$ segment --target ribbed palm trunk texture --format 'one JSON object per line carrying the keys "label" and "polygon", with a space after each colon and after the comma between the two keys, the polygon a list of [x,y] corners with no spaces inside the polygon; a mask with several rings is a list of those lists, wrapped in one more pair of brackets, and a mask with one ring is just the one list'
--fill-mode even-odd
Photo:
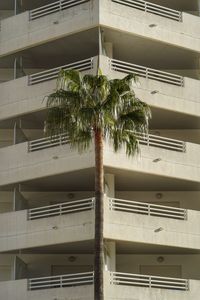
{"label": "ribbed palm trunk texture", "polygon": [[103,217],[104,209],[103,211],[104,197],[104,179],[103,156],[103,134],[101,130],[95,130],[95,201],[95,235],[94,258],[94,270],[95,274],[94,283],[94,290],[95,300],[104,300],[103,283],[104,259],[104,254],[103,231]]}

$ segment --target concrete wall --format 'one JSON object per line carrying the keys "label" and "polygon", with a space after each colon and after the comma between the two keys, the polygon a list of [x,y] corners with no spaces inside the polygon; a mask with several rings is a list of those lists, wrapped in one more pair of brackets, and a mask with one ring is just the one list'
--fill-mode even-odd
{"label": "concrete wall", "polygon": [[192,191],[152,191],[145,191],[147,192],[141,191],[134,191],[134,187],[133,186],[133,191],[116,191],[115,196],[116,198],[135,201],[137,202],[141,202],[150,203],[161,205],[166,205],[178,207],[192,210],[196,210],[200,211],[200,192]]}
{"label": "concrete wall", "polygon": [[41,177],[45,177],[51,175],[61,174],[67,172],[79,170],[94,167],[94,152],[91,150],[85,153],[81,154],[73,150],[72,151],[68,145],[66,145],[47,149],[40,151],[28,153],[28,143],[22,143],[16,145],[0,149],[0,174],[0,185],[4,185],[14,182],[12,183],[22,182],[27,180]]}
{"label": "concrete wall", "polygon": [[[186,153],[180,153],[176,152],[153,147],[143,146],[140,147],[141,151],[139,155],[132,158],[127,158],[124,151],[121,151],[115,154],[112,148],[106,145],[105,150],[104,162],[105,166],[115,168],[126,170],[129,170],[165,176],[173,178],[177,178],[189,180],[199,182],[200,175],[199,164],[199,145],[188,143],[186,144]],[[157,163],[154,163],[153,160],[157,159],[158,158],[161,160]]]}
{"label": "concrete wall", "polygon": [[[43,17],[37,20],[30,22],[28,12],[23,13],[4,20],[2,20],[2,31],[0,35],[0,41],[4,42],[0,50],[0,55],[7,54],[39,43],[80,30],[93,27],[100,23],[101,25],[114,28],[158,40],[174,45],[187,48],[196,51],[200,50],[199,34],[200,22],[197,16],[194,16],[183,12],[183,22],[178,22],[162,17],[147,13],[142,12],[136,9],[131,9],[122,5],[114,3],[110,1],[101,1],[100,14],[100,20],[98,16],[98,2],[94,0],[67,10]],[[153,29],[148,26],[152,23],[156,23],[157,27]],[[59,21],[59,24],[54,24],[55,21]],[[67,27],[68,32],[65,31]]]}
{"label": "concrete wall", "polygon": [[[109,239],[133,242],[142,243],[146,243],[150,244],[172,246],[193,249],[200,249],[200,234],[199,230],[200,226],[200,212],[198,211],[188,210],[188,216],[187,220],[177,220],[169,218],[157,217],[152,216],[148,216],[121,211],[109,210],[109,205],[108,201],[105,201],[107,209],[106,209],[104,214],[105,224],[104,231],[105,229],[105,237]],[[159,233],[155,230],[159,228],[163,228]]]}
{"label": "concrete wall", "polygon": [[176,300],[198,300],[199,298],[200,281],[196,280],[190,280],[189,287],[190,285],[190,290],[188,291],[177,291],[175,290],[151,288],[137,287],[118,285],[114,285],[110,284],[110,277],[108,272],[105,272],[105,298],[108,299],[121,299],[128,300],[126,299],[137,300],[159,300],[157,299],[167,300],[171,299]]}
{"label": "concrete wall", "polygon": [[[23,181],[38,178],[38,174],[42,177],[93,167],[94,167],[94,153],[92,149],[85,153],[80,154],[73,150],[73,152],[68,145],[60,146],[34,152],[28,153],[28,143],[19,144],[0,149],[0,185],[2,186],[7,184],[23,182]],[[105,155],[104,164],[108,167],[115,167],[132,171],[136,171],[182,179],[199,182],[200,172],[199,166],[200,162],[199,153],[199,145],[187,143],[185,153],[167,150],[153,147],[141,146],[141,154],[132,158],[127,158],[123,150],[116,154],[110,146],[105,145]],[[157,164],[152,161],[157,158],[162,159]],[[58,159],[54,159],[55,155]],[[176,168],[173,167],[176,163]]]}
{"label": "concrete wall", "polygon": [[[24,114],[34,112],[45,108],[46,104],[44,98],[51,93],[52,93],[56,86],[56,80],[52,80],[38,84],[30,86],[28,84],[28,77],[25,76],[21,78],[0,84],[1,103],[0,104],[0,120],[10,118]],[[88,71],[87,70],[87,74],[95,72],[95,68],[96,60],[94,62],[94,70]]]}
{"label": "concrete wall", "polygon": [[[93,239],[94,222],[93,217],[93,211],[88,211],[79,213],[40,219],[36,220],[27,220],[27,211],[24,210],[16,212],[4,213],[0,215],[0,252],[26,248],[63,243],[87,240]],[[175,220],[170,218],[156,217],[110,210],[109,207],[108,199],[105,199],[105,210],[104,214],[105,220],[104,234],[107,239],[154,244],[194,249],[200,249],[200,212],[195,210],[188,210],[187,215],[187,220]],[[147,193],[140,193],[136,192],[135,196],[140,194],[141,198],[147,197]],[[127,192],[122,195],[128,195],[129,199],[134,193]],[[155,232],[156,228],[162,228],[162,232]],[[150,198],[152,201],[153,195],[151,192]],[[171,203],[167,205],[173,205]]]}
{"label": "concrete wall", "polygon": [[[139,11],[139,10],[128,7],[109,1],[103,0],[105,1],[101,1],[100,18],[100,24],[108,27],[117,29],[124,32],[129,32],[130,34],[134,34],[155,40],[164,42],[169,44],[174,45],[199,52],[200,47],[199,34],[200,22],[199,17],[185,13],[183,13],[183,22],[176,22],[172,20],[152,14]],[[156,24],[156,27],[149,27],[150,24]]]}
{"label": "concrete wall", "polygon": [[[22,254],[16,256],[12,254],[0,254],[0,275],[2,279],[4,274],[1,273],[1,266],[8,266],[12,270],[15,263],[16,257],[24,263],[27,267],[27,274],[26,278],[31,278],[51,276],[58,275],[85,272],[93,271],[93,255],[89,254],[77,254],[71,253],[73,254]],[[60,274],[54,274],[55,269],[52,267],[60,267]],[[12,280],[12,274],[10,274],[9,280]],[[73,256],[74,261],[69,260]],[[22,279],[23,278],[17,278]],[[63,271],[62,269],[63,266]],[[18,268],[17,269],[18,272]]]}
{"label": "concrete wall", "polygon": [[[189,114],[189,115],[200,116],[200,99],[198,95],[200,94],[200,81],[185,77],[184,82],[184,87],[179,87],[153,80],[139,78],[139,82],[135,85],[135,91],[138,97],[142,99],[150,105],[156,107],[166,109],[171,111]],[[55,80],[46,82],[32,86],[28,86],[28,81],[27,76],[13,81],[2,83],[0,85],[1,100],[0,107],[0,120],[17,116],[28,113],[34,112],[45,107],[44,97],[52,92],[56,85]],[[100,66],[103,72],[111,78],[122,78],[126,74],[110,70],[109,65],[109,61],[107,57],[101,56],[100,59]],[[151,91],[157,91],[157,93],[152,95]],[[96,58],[93,63],[96,64]]]}
{"label": "concrete wall", "polygon": [[14,52],[52,40],[56,38],[62,37],[79,31],[97,26],[98,22],[98,4],[95,0],[65,10],[63,11],[48,15],[33,21],[29,22],[29,12],[25,12],[7,19],[2,20],[1,24],[0,41],[1,45],[0,50],[0,56],[5,54],[7,55]]}
{"label": "concrete wall", "polygon": [[67,243],[79,241],[90,240],[94,238],[93,211],[80,212],[80,213],[57,216],[49,218],[44,218],[36,220],[27,220],[27,211],[22,209],[22,211],[5,213],[1,214],[0,219],[0,252],[26,248],[36,247],[50,245],[54,245],[63,243]]}
{"label": "concrete wall", "polygon": [[94,299],[93,292],[93,286],[83,286],[63,288],[49,289],[40,290],[34,291],[28,291],[27,288],[27,280],[17,280],[15,281],[9,281],[0,283],[0,298],[4,300],[36,300],[63,299],[61,300],[66,299],[66,294],[69,299],[74,300],[80,299],[85,300],[92,300]]}
{"label": "concrete wall", "polygon": [[[195,266],[199,265],[200,261],[200,255],[183,255],[181,254],[177,255],[171,254],[173,255],[162,254],[160,255],[159,253],[155,255],[147,255],[149,254],[141,255],[133,255],[131,254],[117,255],[117,264],[116,271],[119,272],[130,273],[141,274],[141,266],[149,266],[149,271],[151,272],[151,267],[158,266],[158,274],[155,276],[164,276],[168,277],[170,272],[170,265],[173,272],[173,266],[180,266],[181,271],[181,275],[179,278],[191,279],[200,280],[200,272],[199,268],[195,268]],[[166,267],[166,274],[159,274],[159,267],[163,266],[168,266],[168,271]],[[161,264],[156,260],[161,256],[164,260]],[[174,276],[172,272],[170,277]],[[153,275],[153,271],[152,273],[149,274]]]}

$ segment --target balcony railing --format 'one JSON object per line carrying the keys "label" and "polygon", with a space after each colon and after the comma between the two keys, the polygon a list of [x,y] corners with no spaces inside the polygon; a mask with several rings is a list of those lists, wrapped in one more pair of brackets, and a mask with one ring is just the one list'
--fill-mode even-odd
{"label": "balcony railing", "polygon": [[32,85],[46,81],[52,80],[57,78],[60,71],[62,68],[62,70],[73,69],[80,71],[82,71],[91,70],[93,67],[93,58],[91,58],[82,60],[76,62],[61,66],[51,69],[37,73],[33,74],[28,76],[28,84],[31,85]]}
{"label": "balcony railing", "polygon": [[94,280],[94,273],[92,272],[84,272],[86,273],[66,274],[68,275],[54,276],[37,278],[29,279],[28,282],[28,289],[31,290],[47,289],[52,288],[58,288],[74,286],[88,285],[93,284]]}
{"label": "balcony railing", "polygon": [[178,86],[184,86],[184,77],[175,74],[162,71],[142,66],[114,59],[110,59],[110,63],[111,69],[117,71],[125,73],[133,73],[137,76],[155,80],[166,83]]}
{"label": "balcony railing", "polygon": [[67,202],[46,206],[30,209],[28,211],[28,220],[32,220],[37,219],[49,217],[62,215],[67,214],[80,212],[90,210],[94,208],[94,202],[95,204],[94,198],[87,198],[89,199],[78,200]]}
{"label": "balcony railing", "polygon": [[44,149],[51,148],[56,146],[68,144],[69,143],[69,139],[67,135],[64,133],[65,134],[55,135],[56,136],[42,138],[31,141],[28,142],[28,152],[33,152]]}
{"label": "balcony railing", "polygon": [[185,279],[172,278],[168,277],[151,276],[145,275],[133,274],[129,273],[111,272],[110,275],[110,283],[116,285],[121,285],[141,287],[151,288],[168,289],[184,291],[188,291],[189,289],[189,280]]}
{"label": "balcony railing", "polygon": [[113,198],[109,198],[109,206],[110,210],[120,211],[124,212],[133,213],[152,216],[169,218],[181,220],[187,220],[187,210],[185,209],[178,208],[166,206],[152,204],[127,200],[117,199]]}
{"label": "balcony railing", "polygon": [[114,2],[121,4],[125,6],[134,8],[150,13],[161,16],[167,18],[177,21],[181,22],[182,20],[182,12],[176,10],[161,6],[156,4],[141,0],[111,0]]}
{"label": "balcony railing", "polygon": [[171,150],[179,152],[186,152],[186,143],[183,141],[178,140],[164,137],[150,134],[137,134],[138,139],[140,144],[143,145],[152,146],[162,148],[167,150]]}
{"label": "balcony railing", "polygon": [[29,18],[30,20],[34,20],[47,15],[60,11],[73,7],[78,5],[90,1],[88,0],[59,0],[54,2],[40,7],[32,10],[29,13]]}
{"label": "balcony railing", "polygon": [[[167,150],[175,151],[180,152],[186,152],[186,143],[182,141],[168,138],[154,135],[150,134],[137,134],[138,140],[140,144],[150,146],[161,148]],[[64,134],[60,134],[62,135],[56,135],[52,137],[48,137],[35,140],[31,141],[28,142],[28,151],[30,152],[34,152],[40,150],[62,145],[69,143],[68,135]]]}

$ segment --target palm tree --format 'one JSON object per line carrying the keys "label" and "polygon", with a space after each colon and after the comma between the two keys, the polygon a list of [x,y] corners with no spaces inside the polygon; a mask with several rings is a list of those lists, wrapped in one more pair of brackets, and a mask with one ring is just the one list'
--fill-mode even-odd
{"label": "palm tree", "polygon": [[68,135],[70,145],[82,152],[87,150],[94,141],[95,149],[95,239],[94,260],[95,282],[95,300],[103,300],[103,281],[104,259],[103,220],[104,190],[104,180],[103,153],[104,141],[111,143],[115,152],[124,147],[127,155],[131,156],[138,152],[139,147],[137,137],[137,133],[146,133],[148,129],[148,120],[150,116],[150,110],[148,105],[138,99],[135,95],[133,88],[133,84],[136,80],[135,75],[129,75],[121,79],[110,80],[105,76],[101,74],[93,75],[83,75],[77,71],[73,70],[61,70],[57,83],[56,91],[48,96],[46,104],[48,110],[45,128],[47,134],[51,136],[64,133]]}

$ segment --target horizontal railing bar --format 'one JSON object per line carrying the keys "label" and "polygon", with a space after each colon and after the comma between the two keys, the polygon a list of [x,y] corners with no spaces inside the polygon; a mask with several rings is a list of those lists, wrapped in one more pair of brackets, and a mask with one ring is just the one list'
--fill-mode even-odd
{"label": "horizontal railing bar", "polygon": [[143,11],[148,12],[155,14],[159,14],[163,16],[164,17],[172,19],[180,22],[182,18],[182,12],[166,7],[152,3],[145,1],[124,0],[112,0],[112,1],[120,4],[138,9]]}
{"label": "horizontal railing bar", "polygon": [[169,277],[157,276],[152,275],[136,274],[129,273],[115,272],[110,272],[114,275],[122,275],[127,276],[146,277],[153,279],[168,279],[166,280],[170,279],[182,282],[183,281],[187,282],[189,280],[180,278]]}
{"label": "horizontal railing bar", "polygon": [[[49,76],[39,79],[35,78],[37,79],[30,79],[29,81],[29,85],[40,83],[47,81],[52,80],[57,78],[58,72],[57,74]],[[83,71],[89,70],[91,67],[91,65],[87,65],[89,66],[80,67],[76,66],[78,67],[73,67],[74,71],[76,69],[80,71],[80,72]]]}
{"label": "horizontal railing bar", "polygon": [[36,150],[40,150],[53,147],[53,146],[57,146],[62,144],[63,145],[68,143],[69,142],[64,143],[63,141],[63,143],[55,142],[56,143],[51,143],[44,145],[46,144],[42,145],[37,145],[39,146],[35,145],[34,147],[30,146],[29,150],[36,151]]}
{"label": "horizontal railing bar", "polygon": [[45,81],[50,80],[56,78],[58,74],[61,69],[65,70],[70,68],[75,69],[79,69],[77,70],[82,71],[90,69],[93,67],[93,57],[86,59],[71,63],[54,68],[43,71],[33,74],[29,75],[28,78],[29,85],[34,84]]}
{"label": "horizontal railing bar", "polygon": [[57,5],[58,4],[59,6],[60,2],[61,1],[55,1],[55,2],[44,5],[34,9],[30,11],[32,14],[36,12],[41,10],[45,10],[46,8],[50,7],[54,6],[53,7]]}
{"label": "horizontal railing bar", "polygon": [[86,60],[82,60],[77,62],[71,63],[64,65],[54,68],[43,71],[30,75],[33,79],[35,77],[40,78],[39,76],[41,75],[42,76],[47,74],[50,73],[56,72],[62,69],[69,68],[76,66],[76,67],[80,66],[84,65],[83,66],[89,63],[90,63],[91,59],[84,59]]}
{"label": "horizontal railing bar", "polygon": [[114,209],[116,210],[135,213],[146,215],[153,216],[158,216],[171,218],[184,220],[185,218],[185,216],[181,215],[175,215],[160,213],[149,212],[144,210],[135,209],[120,207],[115,207]]}
{"label": "horizontal railing bar", "polygon": [[[184,143],[180,141],[176,140],[178,141],[172,139],[171,141],[169,140],[160,139],[155,136],[156,137],[148,137],[150,138],[146,137],[148,138],[144,137],[144,139],[142,136],[138,136],[139,138],[145,142],[157,142],[162,143],[165,147],[165,145],[168,146],[168,145],[171,146],[175,146],[180,147],[178,146],[183,146]],[[137,134],[136,135],[137,137]]]}
{"label": "horizontal railing bar", "polygon": [[92,277],[94,273],[92,272],[81,272],[79,273],[66,274],[62,275],[50,276],[42,277],[38,277],[29,279],[29,283],[30,282],[34,280],[45,279],[49,278],[50,279],[54,278],[69,277],[73,277],[81,275],[92,275]]}
{"label": "horizontal railing bar", "polygon": [[180,208],[176,208],[168,206],[159,205],[148,203],[142,203],[134,201],[121,199],[109,198],[110,204],[110,209],[135,213],[143,214],[153,216],[169,217],[170,218],[186,220],[187,216],[187,210],[185,209]]}
{"label": "horizontal railing bar", "polygon": [[149,213],[148,211],[143,210],[135,209],[120,207],[115,207],[115,211],[116,210],[127,212],[142,214],[142,215],[157,216],[166,217],[175,219],[179,219],[184,220],[185,218],[185,216],[183,215],[175,215],[171,214],[157,213],[155,212],[154,214],[153,212]]}
{"label": "horizontal railing bar", "polygon": [[[51,144],[61,142],[68,142],[69,140],[69,138],[68,137],[64,137],[62,138],[58,137],[57,139],[52,139],[52,140],[50,139],[41,141],[38,143],[36,144],[35,142],[35,145],[39,146],[48,145],[49,143]],[[34,144],[33,142],[32,146],[34,146]]]}
{"label": "horizontal railing bar", "polygon": [[164,209],[160,209],[152,208],[150,205],[145,207],[141,207],[134,205],[132,206],[128,204],[113,204],[113,207],[120,209],[120,208],[123,209],[123,208],[126,209],[135,210],[143,212],[149,212],[151,215],[152,213],[155,214],[161,212],[161,213],[165,213],[174,214],[174,216],[179,215],[184,215],[185,212],[184,211],[180,211],[180,212]]}
{"label": "horizontal railing bar", "polygon": [[178,85],[183,85],[183,77],[176,74],[171,73],[154,69],[145,67],[144,66],[142,67],[134,64],[121,61],[115,59],[111,59],[111,68],[115,69],[119,71],[128,72],[132,72],[139,76],[145,77],[146,78],[153,79],[161,81]]}
{"label": "horizontal railing bar", "polygon": [[[47,9],[50,7],[55,7],[59,6],[59,7],[69,3],[69,4],[75,2],[80,3],[78,2],[82,2],[82,0],[81,1],[73,0],[68,0],[66,1],[56,1],[52,3],[50,3],[46,5],[41,6],[30,11],[31,14],[34,14],[38,12],[39,11]],[[85,2],[89,0],[84,0]]]}
{"label": "horizontal railing bar", "polygon": [[93,208],[94,202],[94,198],[89,198],[87,199],[86,199],[74,201],[74,204],[71,200],[69,203],[65,203],[57,204],[50,206],[38,207],[40,208],[35,208],[28,210],[28,219],[30,220],[45,217],[49,216],[66,214],[67,213],[85,211]]}
{"label": "horizontal railing bar", "polygon": [[[43,215],[47,216],[48,215],[55,214],[59,213],[59,208],[55,209],[50,210],[52,209],[50,209],[45,211],[41,211],[36,213],[36,212],[30,214],[30,217],[43,216]],[[65,212],[71,212],[75,211],[86,210],[87,208],[91,208],[93,206],[87,206],[89,207],[84,207],[74,208],[74,209],[72,208],[68,210],[66,209],[61,209],[60,213]]]}
{"label": "horizontal railing bar", "polygon": [[[164,137],[162,137],[150,134],[143,134],[135,133],[135,134],[138,139],[140,144],[141,144],[158,147],[161,148],[168,150],[172,150],[181,152],[185,152],[186,146],[185,142],[182,141]],[[51,138],[52,137],[41,138],[37,140],[30,141],[28,142],[28,146],[29,152],[34,151],[41,150],[47,148],[53,147],[54,146],[63,145],[69,143],[70,141],[67,136],[68,135],[64,133],[60,136],[61,135],[55,135]]]}
{"label": "horizontal railing bar", "polygon": [[48,207],[53,207],[63,205],[67,204],[65,205],[76,203],[80,203],[88,201],[88,204],[91,199],[91,203],[94,199],[95,198],[85,198],[87,199],[76,200],[68,202],[64,202],[56,204],[51,204],[53,205],[39,207],[35,208],[31,208],[30,211],[34,211],[40,209],[44,209]]}
{"label": "horizontal railing bar", "polygon": [[53,3],[48,4],[34,9],[29,12],[30,18],[30,20],[34,20],[43,16],[48,15],[55,12],[64,10],[65,9],[81,4],[90,1],[88,0],[69,0],[67,1],[56,1]]}
{"label": "horizontal railing bar", "polygon": [[133,67],[131,66],[135,67],[142,68],[145,70],[148,69],[149,72],[152,71],[165,75],[169,75],[169,77],[182,78],[182,77],[176,74],[175,74],[168,72],[163,71],[151,68],[150,68],[143,66],[139,65],[126,62],[115,59],[111,59],[111,62],[113,62],[117,65],[119,65],[119,66],[123,64],[123,65],[127,65]]}
{"label": "horizontal railing bar", "polygon": [[125,68],[127,69],[121,67],[120,69],[120,67],[116,67],[114,66],[113,70],[116,70],[120,72],[124,72],[126,73],[128,72],[133,73],[138,76],[141,77],[142,77],[155,80],[162,82],[171,84],[179,86],[182,86],[183,85],[183,81],[182,80],[178,81],[176,80],[172,80],[160,78],[155,77],[151,75],[152,76],[146,76],[146,74],[139,73],[135,72],[134,71],[133,69],[129,69]]}
{"label": "horizontal railing bar", "polygon": [[57,212],[43,213],[45,214],[41,213],[36,215],[31,215],[29,216],[29,220],[33,220],[47,217],[58,216],[59,214],[59,216],[72,213],[78,212],[82,212],[87,211],[93,208],[92,206],[83,208],[76,209],[72,209],[67,211],[65,210],[60,211],[62,212],[56,211]]}
{"label": "horizontal railing bar", "polygon": [[90,207],[90,204],[82,204],[80,205],[72,206],[68,208],[56,207],[58,208],[50,208],[42,211],[34,212],[29,212],[30,216],[33,216],[43,214],[48,215],[44,213],[47,213],[49,214],[54,213],[58,213],[59,211],[63,212],[62,211],[68,212],[66,211],[74,211],[78,210],[82,209],[81,210],[85,208]]}
{"label": "horizontal railing bar", "polygon": [[60,276],[60,277],[56,279],[52,278],[49,281],[48,279],[40,281],[31,282],[32,285],[39,284],[41,283],[42,284],[50,282],[53,284],[54,284],[61,281],[62,279],[62,282],[66,282],[66,283],[70,281],[73,281],[82,279],[85,280],[83,279],[88,279],[88,276],[79,276],[70,278],[69,276],[69,278]]}
{"label": "horizontal railing bar", "polygon": [[142,202],[134,201],[130,200],[126,200],[117,198],[109,198],[113,201],[121,201],[129,203],[133,203],[133,202],[139,205],[141,204],[142,205],[151,205],[153,207],[159,207],[164,208],[168,207],[166,208],[171,208],[175,210],[179,210],[181,211],[185,209],[173,207],[161,205],[154,204]]}

